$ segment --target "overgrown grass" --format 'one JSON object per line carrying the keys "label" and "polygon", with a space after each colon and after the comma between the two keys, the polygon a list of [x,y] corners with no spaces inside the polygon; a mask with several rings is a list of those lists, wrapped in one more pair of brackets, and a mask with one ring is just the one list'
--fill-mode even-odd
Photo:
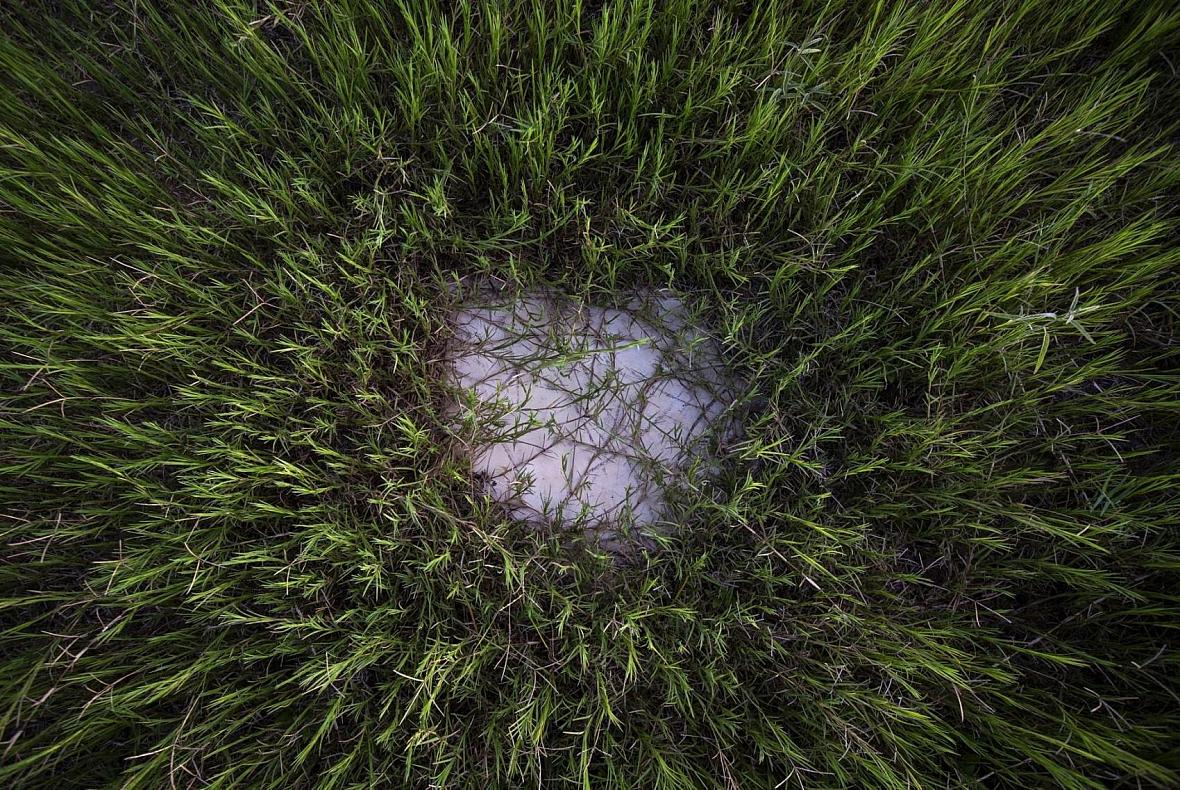
{"label": "overgrown grass", "polygon": [[[0,8],[0,781],[8,787],[904,787],[1172,785],[1180,772],[1180,578],[1177,349],[1180,12],[1156,2],[677,2],[208,2],[27,0]],[[470,276],[590,298],[625,288],[671,287],[712,302],[714,331],[748,388],[748,419],[715,503],[700,503],[665,548],[620,567],[508,522],[481,495],[448,432],[442,370],[449,283]]]}

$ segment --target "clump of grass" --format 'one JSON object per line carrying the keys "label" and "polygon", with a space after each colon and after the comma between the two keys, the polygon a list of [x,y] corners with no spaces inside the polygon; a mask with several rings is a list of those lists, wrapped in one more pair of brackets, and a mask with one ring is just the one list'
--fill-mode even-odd
{"label": "clump of grass", "polygon": [[[1172,785],[1180,768],[1177,413],[1179,14],[1166,3],[956,2],[578,3],[37,2],[0,9],[0,782],[9,786],[887,787]],[[665,548],[613,573],[491,509],[448,437],[442,353],[448,288],[464,276],[591,297],[647,287],[706,294],[727,360],[758,397],[716,496],[693,506]]]}

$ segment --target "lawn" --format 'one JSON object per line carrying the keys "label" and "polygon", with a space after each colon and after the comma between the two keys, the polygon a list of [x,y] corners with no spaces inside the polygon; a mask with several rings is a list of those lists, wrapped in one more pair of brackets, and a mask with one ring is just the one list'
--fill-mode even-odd
{"label": "lawn", "polygon": [[[788,788],[1169,787],[1180,781],[1180,9],[1167,2],[829,0],[825,2],[294,0],[20,0],[0,6],[0,787]],[[466,283],[602,306],[634,293],[671,293],[700,307],[703,330],[725,357],[739,431],[725,445],[707,493],[686,494],[673,528],[623,554],[518,519],[489,493],[454,423],[453,320]]]}

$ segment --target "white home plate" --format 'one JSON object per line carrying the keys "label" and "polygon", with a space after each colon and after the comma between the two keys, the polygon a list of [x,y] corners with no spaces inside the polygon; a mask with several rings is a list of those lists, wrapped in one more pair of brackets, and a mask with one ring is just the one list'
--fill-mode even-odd
{"label": "white home plate", "polygon": [[732,400],[731,380],[722,366],[719,347],[691,324],[686,306],[677,298],[651,293],[632,294],[621,308],[579,305],[564,297],[535,291],[510,298],[490,297],[464,305],[454,315],[455,342],[451,354],[454,377],[464,396],[458,415],[465,416],[473,471],[488,485],[488,493],[507,505],[515,517],[537,526],[575,524],[595,535],[604,548],[622,550],[624,530],[658,524],[664,514],[665,494],[673,486],[700,483],[702,473],[714,467],[718,421]]}

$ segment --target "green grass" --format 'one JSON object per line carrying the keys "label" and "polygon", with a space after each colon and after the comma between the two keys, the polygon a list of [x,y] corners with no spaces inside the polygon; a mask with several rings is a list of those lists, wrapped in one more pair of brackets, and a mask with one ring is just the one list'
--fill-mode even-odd
{"label": "green grass", "polygon": [[[765,2],[466,2],[26,2],[0,7],[0,785],[8,787],[682,787],[1165,787],[1180,781],[1180,344],[1180,12],[1166,2]],[[666,547],[622,566],[508,522],[480,495],[447,421],[442,352],[457,277],[559,289],[589,301],[626,288],[673,287],[712,304],[711,326],[744,383],[745,438],[733,449],[714,500],[697,502]]]}

